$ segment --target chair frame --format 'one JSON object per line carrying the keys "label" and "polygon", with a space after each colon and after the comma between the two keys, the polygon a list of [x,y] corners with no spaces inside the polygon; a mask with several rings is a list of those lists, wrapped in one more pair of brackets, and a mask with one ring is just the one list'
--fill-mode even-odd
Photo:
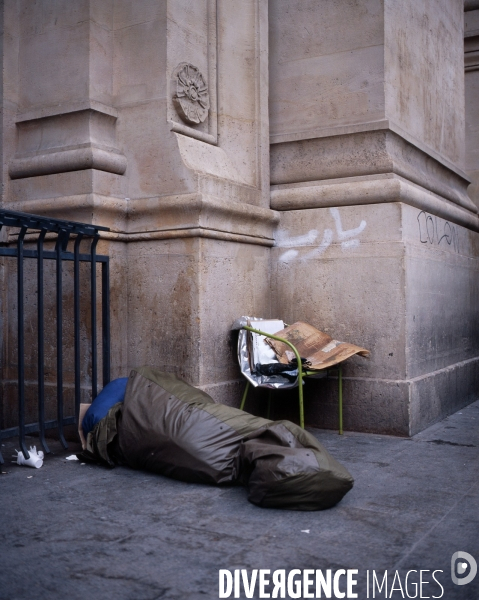
{"label": "chair frame", "polygon": [[[311,371],[304,369],[301,362],[301,358],[296,348],[292,343],[285,339],[249,326],[244,325],[242,329],[279,341],[289,346],[294,353],[297,360],[298,368],[299,411],[300,413],[300,425],[304,430],[304,414],[303,391],[303,378],[317,374],[319,371]],[[340,363],[333,369],[327,369],[326,373],[337,369],[338,373],[339,416],[339,435],[343,435],[343,409],[342,402],[343,398],[342,387],[342,369]],[[250,381],[247,381],[245,390],[241,402],[240,409],[243,411],[250,385]],[[268,404],[268,413],[269,411],[269,402]]]}

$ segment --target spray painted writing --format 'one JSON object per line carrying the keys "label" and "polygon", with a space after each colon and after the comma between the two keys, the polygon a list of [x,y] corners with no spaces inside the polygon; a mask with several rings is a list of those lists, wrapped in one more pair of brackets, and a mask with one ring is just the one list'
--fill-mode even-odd
{"label": "spray painted writing", "polygon": [[459,243],[457,231],[454,225],[449,222],[429,214],[422,210],[417,217],[419,228],[419,238],[421,243],[425,244],[449,246],[453,248],[455,252],[459,252]]}
{"label": "spray painted writing", "polygon": [[[343,230],[340,214],[338,208],[330,208],[329,210],[335,224],[336,235],[337,239],[341,244],[341,249],[346,250],[358,247],[361,241],[357,237],[365,228],[367,224],[363,219],[357,228],[347,230]],[[301,236],[291,237],[287,236],[284,232],[280,232],[277,237],[277,245],[284,248],[301,246],[312,245],[318,240],[319,233],[316,229],[312,229],[308,233]],[[333,242],[335,233],[332,229],[326,228],[323,233],[322,238],[318,246],[301,257],[301,260],[306,260],[320,256]],[[280,260],[286,262],[294,259],[298,256],[299,252],[292,249],[285,252],[280,256]]]}

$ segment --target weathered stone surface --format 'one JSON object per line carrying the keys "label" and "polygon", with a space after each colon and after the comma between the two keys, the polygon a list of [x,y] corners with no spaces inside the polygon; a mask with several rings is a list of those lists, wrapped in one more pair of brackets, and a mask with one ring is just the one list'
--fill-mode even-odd
{"label": "weathered stone surface", "polygon": [[394,173],[402,178],[443,197],[476,214],[477,208],[466,193],[469,181],[465,173],[445,165],[422,149],[389,130],[342,135],[276,144],[272,145],[271,158],[271,184],[278,184],[358,177]]}
{"label": "weathered stone surface", "polygon": [[[476,328],[470,325],[477,320],[478,210],[466,192],[470,180],[464,171],[462,7],[447,2],[432,8],[427,2],[385,3],[317,3],[309,2],[296,6],[277,3],[270,13],[271,135],[271,207],[282,212],[272,256],[273,312],[289,322],[305,319],[336,338],[354,342],[373,351],[369,362],[356,357],[345,365],[345,419],[350,427],[408,435],[470,401],[479,349]],[[316,382],[318,404],[323,393],[328,398],[325,418],[310,402],[311,420],[332,426],[337,408],[336,383]],[[461,393],[451,394],[456,381],[463,376],[467,382]],[[430,35],[421,33],[426,26]]]}
{"label": "weathered stone surface", "polygon": [[[472,398],[479,354],[477,323],[478,242],[477,234],[427,212],[399,203],[285,211],[282,215],[273,252],[273,287],[276,291],[271,312],[280,315],[288,322],[306,320],[336,339],[349,341],[371,350],[370,360],[356,357],[345,364],[345,420],[354,429],[378,431],[377,427],[387,427],[388,431],[408,435],[434,421],[433,414],[449,414],[463,405],[465,397]],[[401,414],[412,417],[398,420],[389,409],[387,418],[375,402],[381,397],[388,397],[398,386],[402,391],[396,402]],[[452,394],[456,379],[466,376],[468,394]],[[318,403],[325,392],[334,406],[334,393],[327,392],[328,384],[322,381],[316,384]]]}
{"label": "weathered stone surface", "polygon": [[[143,363],[175,371],[223,402],[238,404],[241,387],[229,325],[243,314],[308,321],[335,336],[371,349],[372,359],[353,358],[345,364],[345,427],[405,435],[417,431],[474,398],[479,354],[477,323],[479,232],[477,185],[479,169],[477,52],[479,10],[473,0],[466,3],[464,39],[462,2],[414,0],[346,0],[302,1],[158,0],[11,0],[2,4],[3,24],[2,202],[8,208],[109,226],[98,248],[111,256],[112,374],[118,376]],[[194,64],[208,89],[208,106],[196,121],[177,111],[178,66]],[[13,270],[3,269],[2,315],[5,321],[5,384],[14,403],[15,294],[7,285]],[[307,419],[316,424],[336,426],[336,380],[307,385]],[[28,365],[31,381],[35,379],[33,354]],[[315,397],[325,396],[324,412]]]}
{"label": "weathered stone surface", "polygon": [[386,0],[384,17],[385,29],[384,56],[385,80],[385,115],[405,132],[460,168],[464,168],[464,102],[463,49],[462,45],[464,16],[462,2],[439,2],[432,5],[426,0],[408,0],[398,3],[393,0]]}
{"label": "weathered stone surface", "polygon": [[286,138],[305,139],[315,137],[320,130],[342,126],[377,121],[385,118],[384,79],[384,18],[382,4],[379,0],[368,0],[364,2],[317,2],[309,0],[294,4],[285,0],[278,0],[270,4],[270,117],[272,141],[282,141]]}
{"label": "weathered stone surface", "polygon": [[477,99],[479,95],[479,6],[473,5],[465,15],[464,31],[465,69],[465,96],[466,118],[466,170],[472,181],[468,191],[471,198],[479,207],[479,103]]}

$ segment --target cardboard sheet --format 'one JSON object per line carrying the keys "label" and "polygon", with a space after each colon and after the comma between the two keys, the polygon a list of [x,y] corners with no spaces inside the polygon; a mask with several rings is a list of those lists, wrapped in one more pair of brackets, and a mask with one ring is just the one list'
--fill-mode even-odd
{"label": "cardboard sheet", "polygon": [[[301,358],[305,358],[307,362],[304,367],[309,370],[320,370],[329,368],[356,354],[369,358],[370,352],[364,348],[345,342],[335,340],[327,334],[304,322],[297,322],[274,334],[291,342],[297,349]],[[295,355],[286,344],[267,338],[267,342],[273,349],[280,363],[287,364]]]}

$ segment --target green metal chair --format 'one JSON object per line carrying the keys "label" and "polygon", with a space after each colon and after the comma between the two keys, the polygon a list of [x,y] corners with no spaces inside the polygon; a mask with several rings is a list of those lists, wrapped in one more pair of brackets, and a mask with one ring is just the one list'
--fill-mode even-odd
{"label": "green metal chair", "polygon": [[[297,383],[299,399],[300,427],[304,429],[304,414],[303,391],[303,380],[308,377],[317,377],[321,371],[311,371],[303,368],[300,355],[295,347],[292,343],[285,339],[269,333],[260,330],[247,325],[242,325],[237,329],[241,329],[273,339],[283,343],[290,347],[296,357],[298,368],[298,372]],[[333,372],[338,373],[339,417],[339,434],[343,435],[343,413],[342,400],[343,396],[342,387],[342,369],[340,364],[333,368],[326,370],[326,376]],[[239,409],[243,410],[245,405],[247,396],[251,385],[249,380],[247,380],[246,386]],[[268,417],[269,417],[271,397],[271,388],[270,391],[270,396],[268,400]],[[260,383],[257,387],[262,387]]]}

